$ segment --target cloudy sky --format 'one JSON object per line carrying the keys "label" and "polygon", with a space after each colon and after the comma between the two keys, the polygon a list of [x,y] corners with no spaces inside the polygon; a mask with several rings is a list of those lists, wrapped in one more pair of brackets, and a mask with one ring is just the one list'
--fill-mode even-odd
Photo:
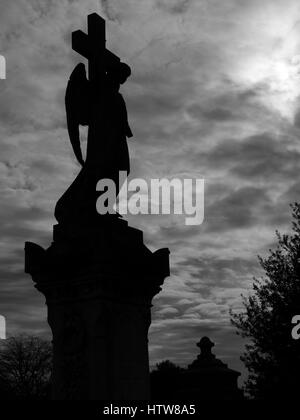
{"label": "cloudy sky", "polygon": [[160,295],[155,298],[150,336],[151,364],[167,358],[183,365],[191,362],[198,353],[194,343],[207,334],[216,344],[215,353],[234,368],[243,369],[239,358],[244,345],[230,325],[228,310],[241,308],[241,293],[248,293],[253,277],[261,274],[256,254],[266,255],[269,248],[275,245],[275,229],[285,232],[290,230],[290,203],[298,200],[300,191],[297,175],[300,169],[300,108],[300,6],[297,0],[88,0],[1,0],[0,29],[0,52],[7,60],[7,80],[0,80],[0,181],[1,195],[0,218],[1,228],[0,249],[0,314],[6,315],[8,332],[12,334],[22,331],[49,334],[43,296],[34,290],[32,280],[23,271],[25,239],[48,247],[51,241],[54,207],[57,200],[79,171],[71,150],[66,129],[64,106],[65,87],[70,73],[80,57],[71,51],[70,36],[72,30],[86,29],[86,14],[97,12],[107,19],[107,46],[133,67],[133,75],[123,90],[127,103],[134,139],[129,143],[132,162],[132,176],[148,179],[160,177],[205,178],[205,220],[201,226],[185,226],[181,217],[169,216],[146,216],[128,217],[130,224],[144,230],[145,243],[153,250],[167,245],[171,251],[171,276],[167,279]]}

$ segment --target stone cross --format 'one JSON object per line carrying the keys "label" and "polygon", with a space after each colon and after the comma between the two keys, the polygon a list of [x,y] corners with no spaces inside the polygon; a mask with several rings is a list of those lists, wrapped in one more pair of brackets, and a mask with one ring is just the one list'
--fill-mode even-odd
{"label": "stone cross", "polygon": [[84,57],[88,60],[88,77],[93,89],[102,88],[104,83],[105,73],[109,67],[120,62],[120,58],[107,49],[106,50],[105,20],[96,13],[88,14],[88,32],[87,34],[80,30],[72,32],[72,49]]}
{"label": "stone cross", "polygon": [[[105,20],[95,12],[88,16],[88,29],[87,34],[80,30],[72,32],[72,49],[88,60],[88,77],[90,85],[90,102],[91,116],[89,128],[87,147],[87,154],[86,163],[91,163],[99,167],[103,166],[105,162],[105,158],[108,154],[109,146],[107,139],[109,138],[109,133],[106,133],[105,117],[106,101],[105,96],[106,72],[112,67],[120,63],[120,58],[106,48]],[[99,159],[103,159],[103,163],[99,163]],[[98,141],[102,137],[102,142]]]}

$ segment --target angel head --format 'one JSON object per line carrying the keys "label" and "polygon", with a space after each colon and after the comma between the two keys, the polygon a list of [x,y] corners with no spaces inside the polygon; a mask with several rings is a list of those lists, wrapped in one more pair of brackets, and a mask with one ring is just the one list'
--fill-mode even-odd
{"label": "angel head", "polygon": [[128,78],[131,74],[131,70],[130,66],[125,63],[121,62],[119,64],[109,69],[107,73],[109,78],[115,82],[116,83],[120,84],[124,84]]}

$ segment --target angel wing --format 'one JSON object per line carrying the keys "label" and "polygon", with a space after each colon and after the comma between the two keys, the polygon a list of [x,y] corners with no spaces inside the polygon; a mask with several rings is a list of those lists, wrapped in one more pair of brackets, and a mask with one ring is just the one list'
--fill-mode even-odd
{"label": "angel wing", "polygon": [[80,62],[74,69],[70,76],[66,91],[65,100],[67,123],[68,131],[71,144],[75,155],[78,161],[82,165],[84,164],[80,143],[79,125],[89,125],[89,82],[87,79],[85,65]]}

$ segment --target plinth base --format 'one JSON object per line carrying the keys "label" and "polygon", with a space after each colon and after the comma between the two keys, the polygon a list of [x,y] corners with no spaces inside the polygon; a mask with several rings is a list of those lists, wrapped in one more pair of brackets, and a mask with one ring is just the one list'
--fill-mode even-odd
{"label": "plinth base", "polygon": [[128,226],[124,220],[109,216],[99,217],[97,224],[76,226],[54,226],[53,244],[46,250],[31,242],[25,243],[25,271],[31,274],[37,289],[45,295],[48,308],[48,321],[53,333],[53,370],[52,379],[54,399],[133,400],[149,400],[148,329],[151,322],[151,303],[153,296],[159,292],[165,277],[169,276],[169,250],[165,248],[153,253],[143,244],[143,235],[141,231]]}

